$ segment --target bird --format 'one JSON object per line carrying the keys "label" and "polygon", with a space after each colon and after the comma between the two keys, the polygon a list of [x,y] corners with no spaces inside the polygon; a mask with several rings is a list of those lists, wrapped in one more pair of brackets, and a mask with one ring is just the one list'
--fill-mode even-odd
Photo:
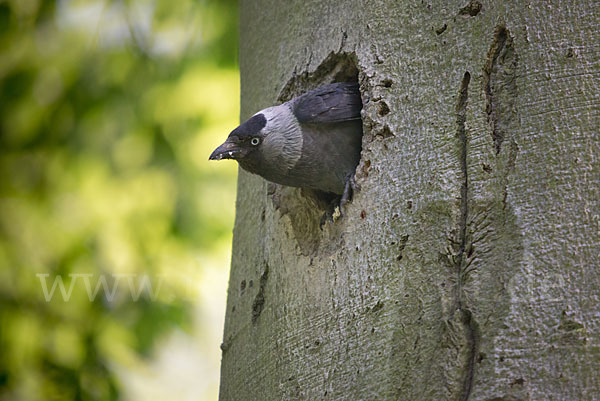
{"label": "bird", "polygon": [[246,171],[260,176],[269,181],[286,186],[306,188],[334,195],[339,201],[340,215],[344,215],[343,208],[358,188],[354,177],[356,168],[359,162],[362,145],[363,127],[361,113],[363,107],[358,83],[348,82],[339,82],[318,87],[279,105],[269,107],[258,112],[241,124],[230,133],[225,142],[215,149],[208,160],[234,159]]}

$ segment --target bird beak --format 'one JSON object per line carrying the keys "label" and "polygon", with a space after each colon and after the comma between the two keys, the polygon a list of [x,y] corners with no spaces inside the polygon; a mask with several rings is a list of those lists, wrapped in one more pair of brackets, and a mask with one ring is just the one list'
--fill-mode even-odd
{"label": "bird beak", "polygon": [[235,159],[242,151],[237,143],[234,142],[229,139],[227,139],[224,143],[215,149],[209,157],[209,161],[210,160]]}

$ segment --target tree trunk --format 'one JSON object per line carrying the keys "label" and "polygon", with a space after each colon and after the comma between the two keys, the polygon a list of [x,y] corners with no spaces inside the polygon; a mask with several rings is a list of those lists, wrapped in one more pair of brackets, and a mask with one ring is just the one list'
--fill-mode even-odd
{"label": "tree trunk", "polygon": [[220,400],[580,400],[597,398],[600,393],[600,270],[598,264],[600,253],[600,9],[596,1],[416,1],[379,0],[371,2],[247,0],[241,2],[242,117],[318,86],[335,81],[358,79],[363,94],[365,131],[361,161],[356,176],[361,189],[347,207],[346,216],[319,230],[320,203],[306,191],[277,186],[240,170],[232,262],[223,346]]}

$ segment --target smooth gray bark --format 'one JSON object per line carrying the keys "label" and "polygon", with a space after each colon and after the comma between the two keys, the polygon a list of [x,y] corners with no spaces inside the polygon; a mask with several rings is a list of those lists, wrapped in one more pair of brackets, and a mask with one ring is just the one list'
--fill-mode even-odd
{"label": "smooth gray bark", "polygon": [[244,0],[241,5],[242,118],[300,92],[353,74],[351,65],[355,60],[364,100],[365,137],[356,179],[362,188],[347,209],[347,216],[319,230],[320,209],[309,193],[265,183],[261,178],[240,171],[232,263],[223,346],[220,400],[595,400],[600,392],[600,138],[600,8],[597,1],[422,1]]}

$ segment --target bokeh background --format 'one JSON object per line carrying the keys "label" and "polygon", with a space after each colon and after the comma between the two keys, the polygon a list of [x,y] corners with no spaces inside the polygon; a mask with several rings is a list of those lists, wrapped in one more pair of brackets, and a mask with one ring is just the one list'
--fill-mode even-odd
{"label": "bokeh background", "polygon": [[235,198],[236,164],[229,162],[208,164],[208,155],[237,124],[239,113],[239,77],[237,65],[237,3],[231,0],[0,0],[0,400],[217,400],[221,342]]}

